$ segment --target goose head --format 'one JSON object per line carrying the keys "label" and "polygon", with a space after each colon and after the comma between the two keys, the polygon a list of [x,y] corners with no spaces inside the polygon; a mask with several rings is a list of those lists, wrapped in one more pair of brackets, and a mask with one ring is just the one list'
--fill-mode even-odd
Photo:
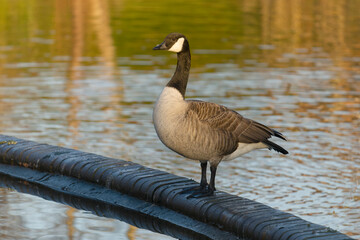
{"label": "goose head", "polygon": [[179,52],[189,51],[189,46],[188,42],[186,38],[183,34],[177,33],[170,33],[170,34],[166,36],[165,40],[160,44],[156,45],[153,49],[154,50],[167,50],[172,52],[181,53]]}

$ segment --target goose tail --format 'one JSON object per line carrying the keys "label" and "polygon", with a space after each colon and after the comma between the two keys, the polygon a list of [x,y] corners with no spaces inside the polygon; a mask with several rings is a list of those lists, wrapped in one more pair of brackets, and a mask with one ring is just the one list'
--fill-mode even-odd
{"label": "goose tail", "polygon": [[[275,143],[268,140],[266,140],[262,142],[270,148],[268,149],[272,149],[285,155],[288,154],[288,151],[286,150],[282,147],[276,144]],[[285,141],[286,139],[283,138]],[[282,136],[281,133],[280,135]],[[279,137],[281,138],[283,137]]]}
{"label": "goose tail", "polygon": [[273,135],[286,141],[288,140],[279,132],[273,129],[272,128],[273,134]]}

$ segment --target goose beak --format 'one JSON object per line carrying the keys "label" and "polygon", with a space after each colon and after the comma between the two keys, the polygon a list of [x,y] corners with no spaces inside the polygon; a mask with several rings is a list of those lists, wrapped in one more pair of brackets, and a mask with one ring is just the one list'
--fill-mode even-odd
{"label": "goose beak", "polygon": [[152,49],[155,50],[166,50],[165,42],[162,43],[157,45]]}

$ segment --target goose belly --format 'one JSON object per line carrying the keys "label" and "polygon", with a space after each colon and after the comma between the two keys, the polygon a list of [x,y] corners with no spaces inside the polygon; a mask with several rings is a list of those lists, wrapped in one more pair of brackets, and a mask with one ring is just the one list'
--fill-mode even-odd
{"label": "goose belly", "polygon": [[215,149],[210,149],[213,144],[209,144],[207,139],[211,139],[199,133],[202,132],[201,126],[197,126],[198,124],[193,122],[185,117],[188,104],[177,90],[173,88],[166,87],[159,97],[156,103],[153,114],[153,118],[155,129],[159,138],[167,147],[181,155],[191,159],[200,160],[209,160],[214,154]]}
{"label": "goose belly", "polygon": [[171,121],[170,119],[167,126],[174,126],[172,127],[164,127],[160,125],[155,128],[158,135],[160,139],[167,147],[181,155],[188,158],[196,160],[210,160],[218,157],[218,155],[213,143],[209,141],[211,138],[204,137],[203,135],[199,134],[195,131],[189,127],[188,121],[185,119],[181,119],[184,121],[177,121],[174,119]]}

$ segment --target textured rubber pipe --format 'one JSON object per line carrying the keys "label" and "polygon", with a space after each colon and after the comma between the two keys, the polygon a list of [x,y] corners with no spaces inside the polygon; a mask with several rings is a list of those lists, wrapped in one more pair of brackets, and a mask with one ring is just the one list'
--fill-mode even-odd
{"label": "textured rubber pipe", "polygon": [[24,167],[54,174],[58,174],[79,179],[100,185],[136,198],[160,205],[167,208],[235,235],[240,238],[249,239],[285,239],[289,240],[314,239],[351,239],[351,238],[332,229],[306,221],[289,213],[282,212],[260,203],[223,192],[217,191],[215,195],[198,199],[193,198],[187,199],[187,195],[180,193],[184,187],[198,185],[195,181],[162,171],[148,168],[138,164],[122,160],[109,158],[85,152],[28,141],[9,136],[0,135],[0,163]]}

